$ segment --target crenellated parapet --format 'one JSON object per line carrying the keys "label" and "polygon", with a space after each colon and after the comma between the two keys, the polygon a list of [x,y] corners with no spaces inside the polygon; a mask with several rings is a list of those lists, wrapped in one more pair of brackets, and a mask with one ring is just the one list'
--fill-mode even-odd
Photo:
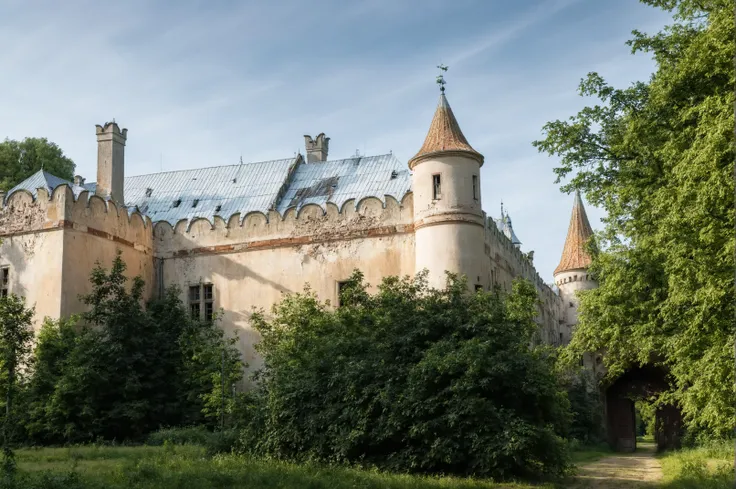
{"label": "crenellated parapet", "polygon": [[29,192],[24,190],[16,191],[8,197],[0,208],[0,236],[9,236],[58,230],[74,230],[118,242],[122,245],[130,246],[147,253],[152,253],[153,226],[149,218],[137,212],[130,212],[125,208],[120,208],[112,201],[84,192],[75,197],[73,190],[66,183],[56,187],[51,194],[44,188],[38,188],[36,198]]}
{"label": "crenellated parapet", "polygon": [[182,220],[173,226],[164,220],[153,224],[153,236],[156,255],[163,258],[204,254],[241,252],[251,250],[303,245],[361,238],[384,236],[413,232],[413,217],[412,194],[408,193],[400,202],[390,196],[385,196],[383,201],[374,197],[365,198],[357,202],[349,200],[340,207],[328,202],[325,207],[309,203],[298,209],[290,208],[282,216],[278,211],[252,212],[242,217],[238,212],[226,220],[216,216],[213,221],[206,219]]}

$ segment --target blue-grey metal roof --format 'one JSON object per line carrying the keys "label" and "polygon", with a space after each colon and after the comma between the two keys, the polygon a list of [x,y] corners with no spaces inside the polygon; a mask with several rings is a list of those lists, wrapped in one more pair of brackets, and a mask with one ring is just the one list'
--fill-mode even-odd
{"label": "blue-grey metal roof", "polygon": [[499,219],[494,219],[494,221],[498,230],[508,237],[514,245],[521,245],[522,243],[516,235],[513,229],[510,217],[506,213],[506,215]]}
{"label": "blue-grey metal roof", "polygon": [[[282,214],[291,207],[300,208],[307,204],[317,204],[324,207],[328,201],[341,208],[346,201],[354,198],[356,204],[363,198],[376,197],[384,201],[387,194],[400,201],[411,188],[411,174],[406,166],[390,154],[377,156],[308,163],[300,156],[288,159],[188,170],[164,172],[125,178],[124,194],[129,211],[136,208],[154,222],[166,221],[173,225],[182,220],[219,216],[226,220],[238,212],[243,219],[247,213],[257,211],[265,213],[274,208]],[[84,190],[94,193],[97,184],[91,182],[80,187],[45,172],[38,172],[15,187],[7,195],[19,189],[25,189],[36,195],[35,188],[44,187],[50,192],[60,184],[70,185],[76,197]]]}
{"label": "blue-grey metal roof", "polygon": [[37,196],[37,189],[44,188],[50,195],[56,187],[62,184],[66,184],[71,188],[76,198],[81,192],[87,190],[84,188],[73,184],[73,183],[55,176],[43,170],[39,170],[28,178],[11,189],[7,193],[7,197],[8,197],[18,190],[25,190],[31,193],[35,199]]}
{"label": "blue-grey metal roof", "polygon": [[411,174],[406,165],[402,163],[391,154],[368,157],[356,157],[348,159],[302,164],[298,166],[286,191],[278,204],[277,210],[282,214],[290,207],[301,207],[307,204],[317,204],[324,208],[327,202],[335,203],[341,210],[344,203],[351,199],[355,199],[355,204],[365,197],[377,197],[384,202],[387,194],[400,201],[411,188]]}

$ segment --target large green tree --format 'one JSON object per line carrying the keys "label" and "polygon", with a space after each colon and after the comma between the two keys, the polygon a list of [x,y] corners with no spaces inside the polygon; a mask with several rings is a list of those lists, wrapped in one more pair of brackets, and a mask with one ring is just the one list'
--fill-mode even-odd
{"label": "large green tree", "polygon": [[571,177],[563,191],[582,190],[593,204],[606,209],[605,229],[596,237],[599,251],[590,270],[599,279],[600,288],[583,295],[580,324],[570,346],[570,359],[584,351],[604,350],[606,364],[612,379],[634,364],[660,363],[671,372],[671,390],[662,397],[680,404],[691,430],[723,435],[734,429],[734,294],[734,0],[643,0],[648,4],[674,12],[673,23],[652,36],[635,30],[629,43],[634,53],[649,53],[657,64],[651,79],[623,88],[614,88],[594,72],[581,82],[580,94],[599,100],[566,121],[553,121],[544,126],[545,139],[534,143],[540,150],[559,157],[558,180]]}
{"label": "large green tree", "polygon": [[7,139],[0,143],[0,190],[9,190],[13,187],[39,170],[42,169],[58,177],[71,181],[74,176],[75,165],[71,159],[64,155],[60,147],[44,138],[27,138],[21,141]]}
{"label": "large green tree", "polygon": [[560,436],[569,420],[568,402],[552,371],[553,360],[547,347],[530,347],[535,330],[537,295],[532,283],[515,281],[512,293],[505,297],[489,291],[468,295],[466,282],[451,276],[446,290],[429,289],[424,274],[415,279],[385,278],[375,294],[369,294],[360,272],[356,272],[341,293],[341,306],[336,310],[318,300],[312,291],[290,295],[274,308],[273,320],[256,313],[251,319],[263,338],[257,348],[264,358],[251,426],[244,430],[243,446],[252,451],[292,459],[309,459],[374,465],[393,470],[471,474],[505,478],[560,474],[566,467],[564,444]]}

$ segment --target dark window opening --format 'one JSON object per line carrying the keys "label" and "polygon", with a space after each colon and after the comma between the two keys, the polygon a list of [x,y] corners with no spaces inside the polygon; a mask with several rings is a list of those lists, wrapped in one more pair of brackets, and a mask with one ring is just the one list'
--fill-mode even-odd
{"label": "dark window opening", "polygon": [[193,202],[192,207],[197,207],[198,203],[199,203],[199,199],[195,199]]}
{"label": "dark window opening", "polygon": [[580,359],[580,363],[579,361],[580,366],[584,366],[584,356],[581,356]]}
{"label": "dark window opening", "polygon": [[569,307],[574,307],[574,306],[573,302],[569,302]]}
{"label": "dark window opening", "polygon": [[190,310],[191,318],[197,320],[201,320],[201,300],[200,285],[194,286],[189,286],[189,298]]}
{"label": "dark window opening", "polygon": [[559,337],[560,345],[564,344],[563,343],[563,333],[561,332],[559,333]]}
{"label": "dark window opening", "polygon": [[191,303],[190,306],[191,319],[199,320],[200,318],[200,304],[198,303]]}
{"label": "dark window opening", "polygon": [[475,288],[476,293],[477,291],[481,291],[483,290],[483,286],[481,284],[477,284],[476,283]]}
{"label": "dark window opening", "polygon": [[472,177],[472,184],[473,198],[478,201],[478,176],[474,175]]}
{"label": "dark window opening", "polygon": [[8,296],[9,292],[9,267],[0,268],[0,297],[4,297]]}
{"label": "dark window opening", "polygon": [[174,201],[173,206],[174,208],[179,207],[181,203],[181,199],[178,199]]}
{"label": "dark window opening", "polygon": [[217,205],[215,209],[215,212],[220,212],[221,208],[221,205]]}
{"label": "dark window opening", "polygon": [[214,303],[213,284],[204,284],[203,287],[204,311],[204,317],[205,321],[212,321],[214,316]]}
{"label": "dark window opening", "polygon": [[434,174],[433,176],[432,174],[433,196],[433,200],[437,200],[441,198],[441,178],[440,174]]}

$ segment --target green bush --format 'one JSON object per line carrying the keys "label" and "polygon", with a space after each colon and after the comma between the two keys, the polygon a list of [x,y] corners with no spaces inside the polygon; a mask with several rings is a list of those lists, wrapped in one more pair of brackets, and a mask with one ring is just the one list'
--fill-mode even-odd
{"label": "green bush", "polygon": [[162,298],[143,307],[142,298],[144,284],[138,276],[129,282],[125,275],[126,266],[118,253],[109,272],[98,265],[91,274],[92,292],[81,299],[90,308],[76,325],[74,320],[46,321],[39,335],[30,367],[31,376],[21,397],[26,404],[24,424],[29,441],[42,444],[78,443],[96,440],[141,441],[152,431],[160,427],[199,424],[215,425],[220,417],[222,374],[224,368],[226,390],[225,409],[233,407],[229,387],[241,380],[243,368],[234,338],[226,338],[216,323],[193,320],[181,301],[179,289],[170,288]]}
{"label": "green bush", "polygon": [[208,455],[231,452],[239,439],[239,432],[234,429],[212,431],[203,426],[193,426],[189,427],[162,429],[152,433],[148,437],[146,441],[146,445],[153,446],[164,446],[168,444],[179,445],[195,445],[203,447]]}
{"label": "green bush", "polygon": [[529,282],[516,281],[511,294],[503,297],[500,292],[469,294],[465,282],[450,274],[446,290],[429,289],[424,273],[413,279],[385,278],[375,295],[370,295],[360,273],[356,271],[341,293],[341,307],[334,309],[319,301],[311,291],[287,296],[275,309],[272,321],[258,312],[251,319],[263,338],[258,347],[265,365],[257,375],[259,390],[250,397],[247,416],[250,424],[243,430],[241,450],[288,459],[360,464],[398,471],[483,475],[497,478],[557,476],[566,472],[569,458],[561,435],[569,422],[568,401],[553,372],[553,359],[547,347],[530,347],[535,325],[537,292]]}

